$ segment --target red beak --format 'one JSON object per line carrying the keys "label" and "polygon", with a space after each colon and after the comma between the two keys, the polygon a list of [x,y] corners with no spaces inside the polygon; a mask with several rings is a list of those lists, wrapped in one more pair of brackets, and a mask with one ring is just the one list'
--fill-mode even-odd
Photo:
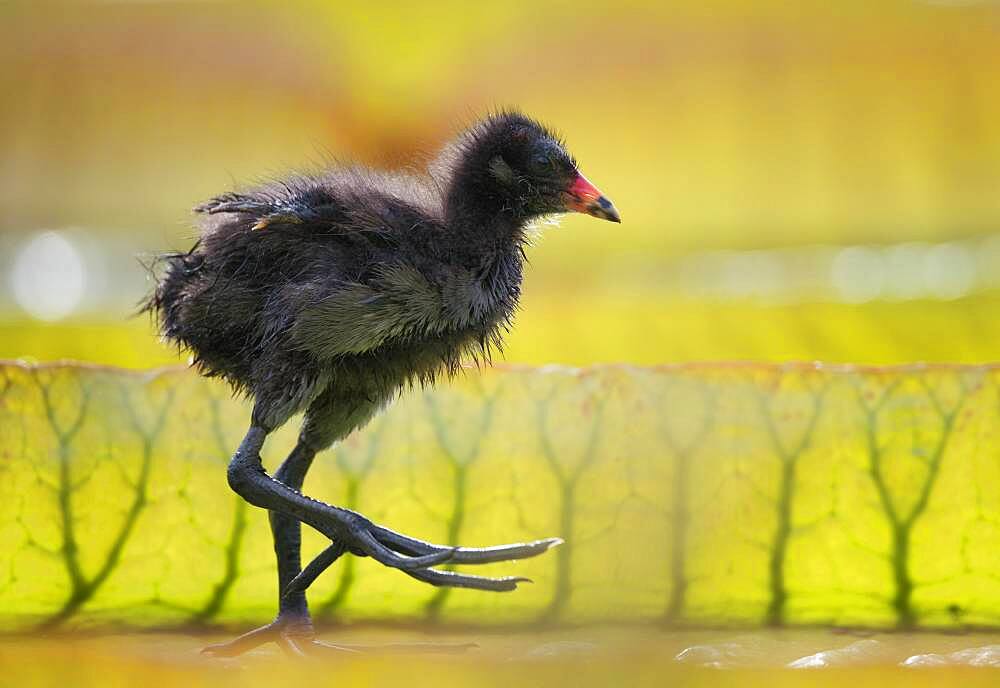
{"label": "red beak", "polygon": [[615,222],[621,223],[620,215],[610,200],[605,196],[582,175],[578,173],[577,177],[571,186],[566,191],[567,200],[566,205],[567,210],[588,214],[600,218]]}

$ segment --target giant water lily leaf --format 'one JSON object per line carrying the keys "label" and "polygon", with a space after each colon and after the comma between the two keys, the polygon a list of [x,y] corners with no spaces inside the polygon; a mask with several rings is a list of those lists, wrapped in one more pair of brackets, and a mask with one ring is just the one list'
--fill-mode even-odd
{"label": "giant water lily leaf", "polygon": [[[500,623],[608,621],[655,621],[673,624],[854,624],[874,626],[1000,625],[1000,371],[988,366],[874,369],[719,364],[660,368],[510,369],[468,373],[434,390],[407,394],[366,429],[320,456],[305,486],[309,495],[358,510],[389,526],[429,540],[481,545],[561,535],[567,544],[536,559],[487,566],[486,573],[528,575],[536,582],[508,595],[432,588],[365,559],[345,558],[324,574],[309,593],[317,616],[337,619]],[[0,625],[7,628],[110,625],[154,626],[267,620],[276,598],[273,556],[265,514],[242,503],[226,486],[225,465],[245,429],[249,409],[220,384],[183,369],[137,372],[70,364],[37,366],[0,364]],[[292,446],[297,428],[291,423],[267,441],[264,462],[272,468]],[[322,537],[306,529],[307,554],[325,547]]]}

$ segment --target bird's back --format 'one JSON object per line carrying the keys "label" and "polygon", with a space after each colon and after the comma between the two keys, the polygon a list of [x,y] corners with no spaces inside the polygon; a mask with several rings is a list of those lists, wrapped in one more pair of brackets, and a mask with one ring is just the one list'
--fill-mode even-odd
{"label": "bird's back", "polygon": [[206,373],[222,375],[239,388],[257,392],[264,376],[301,374],[312,379],[336,369],[343,376],[383,375],[388,386],[406,379],[432,377],[441,367],[455,369],[461,354],[473,344],[485,351],[497,338],[495,330],[513,312],[520,281],[520,252],[514,249],[481,265],[464,264],[441,219],[440,195],[431,181],[346,170],[273,184],[249,192],[219,196],[196,209],[206,216],[199,242],[190,252],[166,257],[166,269],[149,306],[159,312],[163,335],[190,351]]}

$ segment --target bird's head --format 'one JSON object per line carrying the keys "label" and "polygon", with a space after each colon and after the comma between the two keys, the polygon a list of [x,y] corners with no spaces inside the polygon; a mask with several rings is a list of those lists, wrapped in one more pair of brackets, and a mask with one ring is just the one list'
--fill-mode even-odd
{"label": "bird's head", "polygon": [[462,135],[442,156],[452,178],[449,206],[466,207],[474,202],[510,211],[521,221],[544,215],[567,212],[579,212],[615,222],[621,222],[618,212],[610,200],[583,176],[573,158],[559,139],[541,124],[518,112],[504,112],[487,117]]}

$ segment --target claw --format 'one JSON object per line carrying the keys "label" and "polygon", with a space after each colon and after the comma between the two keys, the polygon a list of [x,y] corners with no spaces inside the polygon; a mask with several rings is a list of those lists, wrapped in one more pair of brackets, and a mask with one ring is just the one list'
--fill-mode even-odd
{"label": "claw", "polygon": [[[449,562],[459,564],[481,564],[533,557],[565,542],[560,538],[548,538],[532,542],[477,548],[459,547],[455,549]],[[411,555],[420,555],[449,549],[413,538],[374,524],[371,529],[378,540],[397,549],[401,552]]]}
{"label": "claw", "polygon": [[533,542],[480,548],[458,548],[450,561],[454,563],[467,564],[483,564],[509,560],[529,558],[543,553],[554,547],[564,543],[561,538],[549,538]]}
{"label": "claw", "polygon": [[458,587],[498,592],[506,592],[516,590],[519,583],[530,583],[534,581],[525,577],[510,577],[492,578],[432,569],[421,569],[417,570],[407,570],[403,572],[418,580],[437,586]]}

